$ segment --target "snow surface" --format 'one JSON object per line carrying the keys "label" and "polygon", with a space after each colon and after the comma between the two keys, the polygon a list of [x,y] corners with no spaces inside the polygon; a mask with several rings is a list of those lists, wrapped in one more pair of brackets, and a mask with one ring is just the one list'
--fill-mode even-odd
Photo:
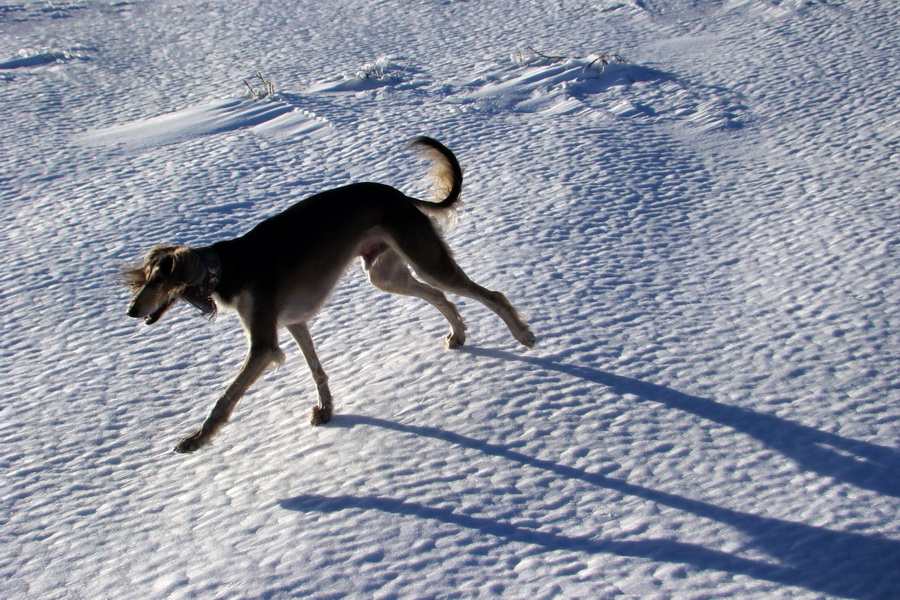
{"label": "snow surface", "polygon": [[[586,598],[900,598],[900,269],[897,3],[886,0],[495,0],[168,1],[162,0],[0,0],[0,308],[0,471],[0,598],[41,598]],[[185,305],[151,328],[124,316],[129,293],[116,282],[118,266],[136,261],[154,242],[204,244],[235,236],[311,193],[353,181],[374,179],[423,196],[424,162],[402,151],[408,137],[434,135],[456,151],[466,172],[466,212],[448,239],[472,278],[506,293],[530,318],[540,345],[523,352],[495,316],[473,302],[459,302],[471,333],[465,349],[443,351],[444,322],[421,301],[381,294],[353,268],[312,328],[337,401],[334,422],[316,429],[305,422],[316,393],[297,349],[284,338],[288,362],[254,386],[211,446],[189,457],[170,452],[175,442],[196,427],[242,361],[246,343],[233,314],[207,323]],[[277,93],[255,102],[242,97],[258,72],[275,84]]]}

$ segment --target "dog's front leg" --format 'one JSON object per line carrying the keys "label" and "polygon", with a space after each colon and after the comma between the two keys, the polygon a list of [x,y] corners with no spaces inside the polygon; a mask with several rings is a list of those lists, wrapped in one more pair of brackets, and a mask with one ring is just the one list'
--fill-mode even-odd
{"label": "dog's front leg", "polygon": [[237,376],[217,402],[200,428],[180,442],[174,450],[179,453],[190,453],[205,445],[229,418],[235,406],[248,389],[265,371],[270,365],[283,362],[284,356],[280,349],[275,345],[265,345],[251,344],[251,348],[243,365]]}
{"label": "dog's front leg", "polygon": [[312,409],[310,421],[313,425],[320,425],[328,422],[331,418],[333,410],[332,396],[328,384],[328,378],[318,358],[312,338],[307,325],[303,323],[291,324],[288,329],[300,348],[305,358],[317,388],[318,396],[318,405]]}

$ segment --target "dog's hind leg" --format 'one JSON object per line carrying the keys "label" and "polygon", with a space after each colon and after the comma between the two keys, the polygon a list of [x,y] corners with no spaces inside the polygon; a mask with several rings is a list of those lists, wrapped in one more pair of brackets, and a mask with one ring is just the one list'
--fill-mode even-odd
{"label": "dog's hind leg", "polygon": [[395,231],[394,235],[399,249],[420,277],[427,283],[441,290],[477,300],[495,312],[505,323],[515,339],[528,348],[532,348],[537,340],[528,325],[512,305],[502,293],[491,291],[475,283],[466,275],[453,258],[447,246],[430,225],[430,224],[411,227],[403,231]]}
{"label": "dog's hind leg", "polygon": [[190,453],[205,445],[228,420],[234,408],[249,388],[271,365],[283,363],[284,355],[277,343],[277,335],[274,323],[264,328],[247,328],[251,333],[251,340],[249,352],[237,376],[218,400],[202,425],[192,434],[181,441],[175,448],[176,453]]}
{"label": "dog's hind leg", "polygon": [[318,394],[318,402],[311,412],[310,422],[314,425],[320,425],[326,423],[332,418],[333,404],[331,393],[328,384],[328,378],[318,358],[308,326],[304,323],[297,323],[286,326],[302,351],[316,385]]}
{"label": "dog's hind leg", "polygon": [[489,290],[471,281],[459,270],[465,281],[455,280],[447,283],[437,282],[447,291],[477,300],[496,313],[505,323],[515,339],[528,348],[533,348],[536,342],[536,338],[529,326],[523,319],[517,310],[502,293]]}
{"label": "dog's hind leg", "polygon": [[450,324],[451,330],[446,339],[447,348],[457,348],[464,344],[466,337],[466,327],[456,306],[440,291],[415,279],[404,261],[394,250],[387,249],[372,263],[366,265],[366,272],[371,283],[385,292],[417,297],[426,301],[436,308]]}

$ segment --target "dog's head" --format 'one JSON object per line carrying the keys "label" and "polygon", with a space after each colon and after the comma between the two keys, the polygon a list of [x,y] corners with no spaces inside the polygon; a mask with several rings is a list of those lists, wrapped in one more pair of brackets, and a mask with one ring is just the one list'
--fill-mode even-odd
{"label": "dog's head", "polygon": [[128,316],[135,318],[142,318],[147,325],[157,322],[168,309],[181,299],[188,301],[205,313],[215,312],[215,306],[209,298],[202,297],[197,291],[207,276],[207,272],[196,252],[189,247],[179,246],[158,245],[153,247],[146,255],[140,266],[123,268],[123,282],[132,289],[133,296],[127,312]]}

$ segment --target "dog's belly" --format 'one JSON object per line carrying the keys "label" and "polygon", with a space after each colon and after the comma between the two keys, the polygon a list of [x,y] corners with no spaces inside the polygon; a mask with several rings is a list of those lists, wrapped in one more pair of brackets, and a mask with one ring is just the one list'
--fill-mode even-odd
{"label": "dog's belly", "polygon": [[308,283],[295,285],[281,291],[277,300],[277,320],[280,325],[287,325],[295,323],[306,323],[315,316],[330,296],[343,271],[329,273],[314,284]]}
{"label": "dog's belly", "polygon": [[308,263],[287,279],[293,283],[279,294],[278,303],[278,321],[280,325],[307,322],[316,315],[327,300],[340,279],[356,258],[362,258],[366,269],[382,253],[389,248],[385,236],[379,226],[368,231],[363,235],[345,239],[342,248],[325,251],[321,255],[332,258]]}
{"label": "dog's belly", "polygon": [[290,301],[284,304],[278,314],[278,323],[282,326],[298,323],[305,323],[314,317],[324,303],[325,297],[319,301],[314,303],[305,299],[299,299],[295,301]]}

